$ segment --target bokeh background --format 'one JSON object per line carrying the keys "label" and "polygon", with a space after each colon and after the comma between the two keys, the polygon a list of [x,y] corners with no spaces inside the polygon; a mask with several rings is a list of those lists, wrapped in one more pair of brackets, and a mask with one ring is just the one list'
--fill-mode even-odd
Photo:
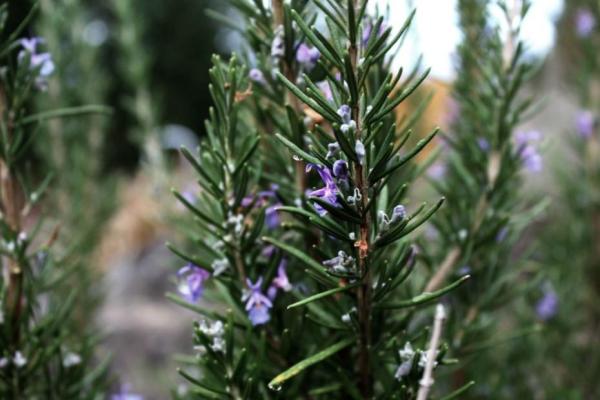
{"label": "bokeh background", "polygon": [[[57,186],[63,194],[55,199],[55,217],[70,214],[77,233],[85,236],[86,261],[95,272],[91,277],[98,301],[90,305],[89,317],[106,335],[101,349],[113,355],[112,372],[148,399],[164,399],[177,382],[175,352],[189,353],[191,348],[191,326],[194,316],[166,300],[163,293],[173,289],[172,275],[180,266],[164,246],[166,239],[173,240],[177,234],[172,227],[182,212],[171,198],[169,188],[174,186],[184,190],[194,190],[190,173],[175,151],[182,143],[192,148],[204,132],[203,123],[209,107],[208,72],[212,53],[227,55],[234,51],[243,52],[238,29],[240,20],[223,0],[39,0],[40,9],[28,28],[29,35],[44,36],[58,68],[36,107],[105,104],[114,109],[110,117],[93,116],[79,121],[50,124],[42,133],[48,140],[34,149],[37,169],[52,166],[66,166],[72,173],[58,179]],[[532,196],[556,196],[553,166],[568,165],[570,154],[564,151],[565,133],[572,131],[577,109],[576,96],[567,78],[571,67],[569,53],[573,39],[573,13],[577,2],[558,0],[533,0],[533,8],[526,20],[523,34],[530,56],[543,62],[539,73],[527,89],[545,101],[543,109],[522,128],[542,132],[544,163],[549,166],[541,173],[529,178],[528,190]],[[452,111],[449,92],[455,75],[453,55],[460,38],[454,0],[374,1],[372,6],[389,7],[390,24],[400,24],[413,6],[418,8],[416,22],[403,50],[394,61],[399,65],[411,66],[422,53],[424,66],[432,66],[432,75],[423,90],[435,90],[434,99],[422,122],[423,133],[432,125],[445,125]],[[11,25],[21,20],[33,4],[28,1],[11,2]],[[212,18],[207,10],[217,10],[224,18]],[[85,182],[97,182],[92,189]]]}

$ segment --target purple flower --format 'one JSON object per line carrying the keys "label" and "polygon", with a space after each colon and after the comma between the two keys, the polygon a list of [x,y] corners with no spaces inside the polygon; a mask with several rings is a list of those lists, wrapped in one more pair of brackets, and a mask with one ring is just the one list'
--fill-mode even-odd
{"label": "purple flower", "polygon": [[590,138],[593,134],[595,127],[596,121],[596,117],[591,111],[587,110],[581,110],[577,115],[576,120],[576,124],[577,130],[580,136],[585,139]]}
{"label": "purple flower", "polygon": [[345,160],[339,159],[341,160],[336,160],[333,165],[333,174],[336,178],[341,179],[347,179],[349,171],[347,162]]}
{"label": "purple flower", "polygon": [[551,288],[547,288],[544,292],[543,296],[536,305],[536,313],[539,318],[545,321],[550,319],[555,316],[558,310],[559,300],[557,294]]}
{"label": "purple flower", "polygon": [[272,303],[270,299],[261,292],[261,289],[263,278],[259,277],[256,283],[253,284],[248,278],[246,281],[248,288],[241,299],[247,303],[245,308],[248,313],[248,316],[253,326],[264,324],[270,320],[270,316],[269,312],[272,307]]}
{"label": "purple flower", "polygon": [[348,124],[351,120],[351,107],[345,104],[341,106],[338,108],[337,113],[342,119],[343,123]]}
{"label": "purple flower", "polygon": [[310,47],[304,43],[302,43],[297,47],[296,58],[297,62],[303,66],[307,70],[311,70],[316,64],[320,57],[320,53],[318,49],[314,47]]}
{"label": "purple flower", "polygon": [[[337,195],[339,192],[338,188],[331,174],[331,171],[325,166],[313,164],[307,164],[306,168],[306,172],[308,172],[313,168],[315,168],[319,174],[325,185],[324,187],[319,189],[307,192],[309,197],[316,197],[321,199],[336,207],[340,206],[337,199]],[[315,209],[320,216],[323,216],[327,214],[326,210],[318,204],[314,204]]]}
{"label": "purple flower", "polygon": [[479,148],[484,152],[485,152],[489,151],[490,147],[490,144],[488,140],[484,138],[478,138],[477,140]]}
{"label": "purple flower", "polygon": [[266,245],[261,251],[261,256],[267,258],[267,259],[272,258],[276,250],[275,246],[271,245]]}
{"label": "purple flower", "polygon": [[344,104],[337,110],[337,114],[342,118],[342,124],[340,130],[345,133],[352,129],[356,128],[356,122],[352,118],[352,110],[348,105]]}
{"label": "purple flower", "polygon": [[541,134],[537,131],[530,131],[526,132],[518,132],[515,137],[516,141],[524,167],[531,172],[538,172],[542,170],[543,164],[542,158],[534,144],[531,142],[538,142],[541,138]]}
{"label": "purple flower", "polygon": [[143,396],[137,394],[131,393],[130,393],[129,389],[129,385],[123,385],[118,393],[111,395],[111,400],[143,400]]}
{"label": "purple flower", "polygon": [[427,173],[430,178],[434,180],[439,180],[443,178],[446,172],[446,168],[443,164],[438,162],[438,163],[433,164],[429,169]]}
{"label": "purple flower", "polygon": [[508,229],[507,227],[502,227],[496,236],[496,242],[499,243],[503,242],[506,238],[508,235],[509,230]]}
{"label": "purple flower", "polygon": [[276,229],[280,224],[280,220],[277,209],[281,204],[279,203],[272,206],[267,207],[265,211],[265,220],[268,228],[271,229]]}
{"label": "purple flower", "polygon": [[178,289],[181,295],[182,295],[190,302],[195,303],[202,295],[204,288],[204,283],[210,276],[210,272],[191,263],[189,263],[178,271],[177,275],[181,280]]}
{"label": "purple flower", "polygon": [[316,83],[317,87],[318,87],[328,102],[329,101],[333,101],[333,94],[331,88],[331,87],[328,81],[324,80],[325,81],[320,81]]}
{"label": "purple flower", "polygon": [[593,14],[589,10],[585,9],[580,9],[576,12],[575,19],[575,26],[577,35],[582,38],[586,38],[591,34],[594,29],[596,25],[596,20]]}
{"label": "purple flower", "polygon": [[350,271],[354,270],[355,264],[354,258],[348,255],[342,250],[338,251],[338,255],[330,259],[321,262],[330,269],[335,272],[342,273],[346,273]]}
{"label": "purple flower", "polygon": [[41,38],[37,38],[27,38],[21,39],[20,43],[23,49],[18,56],[19,61],[22,61],[27,55],[29,58],[29,67],[33,70],[37,72],[38,76],[36,79],[36,85],[41,89],[46,88],[47,83],[45,78],[49,77],[54,72],[55,66],[50,53],[37,53],[37,46],[45,41]]}
{"label": "purple flower", "polygon": [[252,68],[249,72],[249,77],[253,82],[260,83],[265,83],[265,79],[263,74],[261,70],[257,68]]}
{"label": "purple flower", "polygon": [[276,296],[278,289],[288,292],[292,290],[292,286],[286,273],[287,261],[288,260],[282,259],[278,267],[277,276],[273,280],[269,288],[267,293],[269,298],[273,300]]}

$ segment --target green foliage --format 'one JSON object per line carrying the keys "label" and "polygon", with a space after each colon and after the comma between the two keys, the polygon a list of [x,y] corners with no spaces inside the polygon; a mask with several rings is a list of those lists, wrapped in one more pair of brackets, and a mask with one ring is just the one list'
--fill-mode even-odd
{"label": "green foliage", "polygon": [[[438,291],[423,294],[418,281],[408,279],[418,259],[409,234],[426,222],[442,204],[442,199],[431,207],[412,205],[406,197],[408,186],[419,174],[413,158],[433,139],[437,130],[410,149],[408,143],[409,125],[396,126],[395,108],[413,93],[429,73],[416,70],[405,77],[390,70],[390,57],[408,30],[413,13],[400,31],[384,25],[384,18],[366,14],[367,1],[274,2],[269,10],[259,1],[231,0],[244,19],[248,50],[244,57],[233,56],[228,64],[215,57],[209,90],[215,102],[206,125],[206,138],[197,151],[181,150],[196,171],[201,190],[194,200],[174,190],[175,196],[190,212],[189,243],[183,250],[170,246],[188,265],[180,271],[180,292],[193,304],[168,296],[207,318],[196,325],[195,345],[199,354],[188,359],[182,374],[190,388],[181,398],[298,398],[313,396],[328,398],[415,398],[425,385],[419,385],[425,366],[429,319],[421,316],[421,308],[460,286],[466,277]],[[448,364],[444,350],[432,349],[437,365]],[[194,305],[205,286],[203,305]],[[209,13],[224,21],[220,13]]]}
{"label": "green foliage", "polygon": [[[490,24],[489,12],[490,2],[483,0],[460,0],[459,5],[460,22],[465,36],[458,50],[458,77],[454,85],[456,113],[450,133],[443,138],[448,148],[444,155],[444,177],[431,179],[431,183],[447,200],[447,206],[432,220],[435,230],[431,232],[437,244],[427,258],[435,272],[426,285],[427,290],[436,290],[447,280],[469,274],[471,279],[446,297],[451,311],[448,323],[449,354],[462,360],[448,377],[439,382],[440,386],[457,389],[471,379],[481,383],[460,398],[477,398],[487,391],[494,393],[511,390],[511,385],[501,377],[507,362],[500,351],[482,351],[513,337],[511,331],[498,329],[502,322],[512,325],[525,324],[531,326],[536,323],[530,310],[519,316],[513,314],[517,302],[523,303],[524,295],[539,283],[536,266],[527,262],[528,252],[522,249],[516,254],[515,249],[528,225],[537,217],[544,204],[534,207],[528,205],[522,190],[524,172],[537,173],[540,167],[540,157],[536,149],[537,133],[518,132],[519,124],[527,118],[532,100],[521,95],[522,86],[537,72],[535,66],[525,57],[523,44],[519,40],[521,23],[529,7],[529,2],[523,2],[522,7],[500,3],[510,29],[502,37],[498,27]],[[518,337],[533,331],[527,327]],[[522,309],[531,310],[526,304]],[[499,371],[497,376],[491,370]]]}
{"label": "green foliage", "polygon": [[[68,252],[53,249],[60,232],[57,225],[44,219],[46,212],[38,203],[48,191],[52,194],[51,177],[33,175],[28,167],[32,162],[31,148],[38,144],[40,128],[51,118],[71,117],[92,112],[105,111],[102,107],[76,107],[33,113],[31,107],[33,101],[47,85],[47,78],[52,71],[51,56],[41,51],[42,43],[35,40],[27,42],[22,40],[23,30],[36,10],[35,6],[16,31],[2,32],[7,41],[1,43],[0,110],[0,176],[0,199],[2,210],[0,221],[1,251],[4,270],[0,280],[0,395],[4,398],[38,398],[93,399],[103,397],[106,381],[107,362],[97,363],[94,351],[98,337],[78,320],[77,309],[78,303],[86,300],[84,285],[76,289],[66,283],[75,276],[80,276],[81,263],[70,258]],[[8,7],[5,2],[0,8],[0,21],[6,21]],[[67,182],[60,177],[61,186]]]}

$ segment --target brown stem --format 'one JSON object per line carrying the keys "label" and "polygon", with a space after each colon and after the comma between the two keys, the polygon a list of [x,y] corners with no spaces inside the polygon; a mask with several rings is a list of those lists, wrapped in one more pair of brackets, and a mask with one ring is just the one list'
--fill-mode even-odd
{"label": "brown stem", "polygon": [[[21,230],[21,212],[23,208],[23,198],[19,192],[19,187],[6,160],[0,160],[0,200],[2,204],[2,210],[5,221],[14,233],[18,234]],[[22,286],[23,272],[21,267],[14,257],[6,257],[5,264],[7,271],[8,279],[7,296],[5,305],[8,314],[12,320],[13,329],[12,338],[14,346],[17,347],[20,335],[20,321],[22,309]],[[4,123],[7,132],[6,139],[10,140],[13,129],[13,122],[10,116],[10,111],[7,107],[7,103],[4,90],[0,87],[0,115],[5,119]]]}
{"label": "brown stem", "polygon": [[[359,350],[358,363],[359,385],[361,394],[364,399],[370,399],[373,395],[373,380],[371,364],[371,345],[372,337],[371,326],[372,292],[372,272],[367,263],[367,258],[370,247],[370,215],[367,211],[369,195],[366,171],[360,163],[356,163],[354,170],[354,179],[360,192],[360,208],[362,215],[359,231],[359,240],[354,244],[358,249],[358,267],[359,273],[362,277],[362,283],[357,290],[357,308],[359,327]],[[360,141],[362,124],[360,116],[359,106],[357,103],[352,105],[352,117],[356,123],[356,139]],[[357,74],[358,49],[356,41],[350,44],[348,51],[353,72]],[[358,0],[351,5],[357,8]]]}
{"label": "brown stem", "polygon": [[[295,167],[295,178],[297,187],[301,195],[303,195],[307,187],[304,161],[297,161]],[[284,26],[284,11],[283,0],[273,0],[272,4],[273,10],[273,23],[274,29]],[[289,81],[294,82],[296,79],[295,74],[294,65],[288,62],[289,58],[287,54],[281,60],[280,67],[283,74]],[[300,115],[304,112],[298,99],[288,90],[286,93],[286,101],[294,110],[297,115]]]}

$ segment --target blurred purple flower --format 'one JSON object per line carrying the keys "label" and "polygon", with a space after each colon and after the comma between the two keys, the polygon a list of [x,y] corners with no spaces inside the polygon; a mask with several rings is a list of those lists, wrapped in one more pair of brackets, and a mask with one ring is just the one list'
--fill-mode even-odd
{"label": "blurred purple flower", "polygon": [[595,127],[596,121],[596,117],[591,111],[587,110],[583,110],[578,113],[576,119],[576,124],[577,130],[580,136],[585,139],[590,138],[593,134]]}
{"label": "blurred purple flower", "polygon": [[596,25],[596,20],[592,12],[586,9],[580,9],[576,12],[575,19],[575,26],[577,35],[582,38],[586,38],[591,34],[594,29]]}
{"label": "blurred purple flower", "polygon": [[272,245],[266,245],[268,246],[264,246],[261,252],[261,256],[262,256],[268,259],[272,257],[274,254],[276,250],[276,247]]}
{"label": "blurred purple flower", "polygon": [[325,81],[320,81],[316,83],[317,86],[320,90],[328,102],[329,101],[333,101],[333,94],[331,88],[331,87],[328,81],[324,80]]}
{"label": "blurred purple flower", "polygon": [[280,289],[286,292],[292,291],[292,286],[286,273],[287,263],[287,259],[282,259],[278,266],[277,275],[273,280],[269,288],[267,293],[269,298],[272,300],[276,297],[277,291]]}
{"label": "blurred purple flower", "polygon": [[256,68],[252,68],[249,72],[249,77],[253,82],[260,83],[265,83],[265,80],[264,75],[260,69]]}
{"label": "blurred purple flower", "polygon": [[[331,174],[331,171],[325,166],[313,164],[307,164],[306,168],[306,172],[310,172],[314,168],[316,169],[325,185],[324,187],[319,189],[307,192],[309,197],[316,197],[328,202],[332,205],[339,207],[340,205],[337,199],[337,195],[339,192],[338,188]],[[323,216],[327,214],[326,210],[318,204],[314,204],[315,209],[320,216]]]}
{"label": "blurred purple flower", "polygon": [[558,311],[559,301],[558,297],[554,290],[550,288],[545,289],[543,297],[540,299],[536,305],[536,313],[539,318],[546,321],[554,317]]}
{"label": "blurred purple flower", "polygon": [[310,47],[304,43],[302,43],[297,47],[296,58],[297,62],[301,65],[307,70],[313,69],[320,57],[320,53],[318,49],[314,47]]}
{"label": "blurred purple flower", "polygon": [[525,168],[531,172],[540,172],[543,167],[543,161],[541,156],[533,142],[538,142],[541,138],[540,131],[535,131],[519,132],[517,133],[515,138],[517,146],[521,156],[521,159]]}
{"label": "blurred purple flower", "polygon": [[502,227],[496,236],[496,242],[499,243],[503,242],[506,238],[508,235],[509,230],[508,229],[507,227]]}
{"label": "blurred purple flower", "polygon": [[143,396],[138,394],[130,393],[129,389],[130,389],[129,385],[123,385],[118,393],[111,395],[110,399],[113,400],[143,400]]}
{"label": "blurred purple flower", "polygon": [[480,137],[477,140],[479,148],[484,152],[485,152],[489,151],[490,147],[490,144],[488,140]]}
{"label": "blurred purple flower", "polygon": [[204,288],[204,283],[210,276],[210,272],[191,263],[189,263],[180,269],[177,274],[178,277],[181,281],[179,285],[178,290],[182,296],[192,303],[196,303],[202,295]]}
{"label": "blurred purple flower", "polygon": [[356,124],[354,120],[352,120],[352,111],[349,105],[344,104],[339,107],[337,113],[342,119],[342,124],[340,128],[342,132],[346,133],[347,131],[356,127]]}
{"label": "blurred purple flower", "polygon": [[271,300],[261,292],[261,289],[263,278],[259,277],[256,283],[252,283],[248,278],[246,281],[248,288],[245,292],[241,300],[247,303],[245,308],[248,313],[248,316],[253,326],[264,324],[270,320],[270,316],[269,311],[272,306]]}
{"label": "blurred purple flower", "polygon": [[433,164],[428,170],[427,174],[431,179],[435,180],[439,180],[443,178],[446,172],[446,168],[443,164],[438,162],[438,163]]}
{"label": "blurred purple flower", "polygon": [[46,78],[50,76],[55,71],[55,65],[52,59],[51,54],[47,52],[43,53],[38,53],[37,46],[45,41],[41,38],[35,37],[33,38],[27,38],[21,39],[20,43],[23,49],[18,55],[19,61],[22,61],[27,55],[29,58],[29,67],[34,70],[39,74],[36,80],[37,87],[44,90],[47,86]]}
{"label": "blurred purple flower", "polygon": [[275,229],[279,226],[281,221],[280,220],[277,209],[281,204],[279,203],[272,206],[267,207],[265,211],[265,221],[269,229]]}

